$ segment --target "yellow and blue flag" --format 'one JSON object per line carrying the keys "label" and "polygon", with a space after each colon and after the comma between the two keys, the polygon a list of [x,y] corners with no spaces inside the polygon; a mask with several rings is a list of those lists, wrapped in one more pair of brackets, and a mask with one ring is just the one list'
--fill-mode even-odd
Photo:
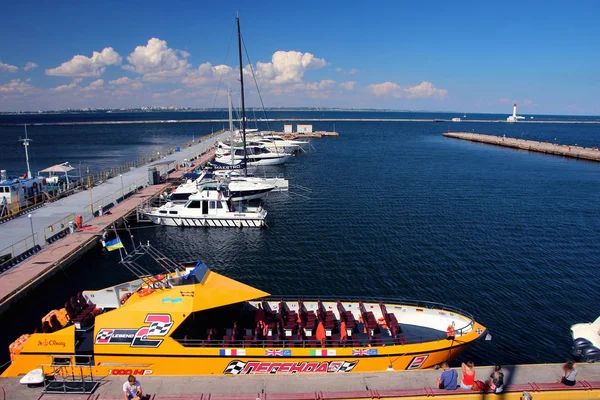
{"label": "yellow and blue flag", "polygon": [[107,241],[105,244],[106,249],[109,251],[118,250],[116,249],[124,248],[124,247],[119,238],[117,238],[110,241]]}

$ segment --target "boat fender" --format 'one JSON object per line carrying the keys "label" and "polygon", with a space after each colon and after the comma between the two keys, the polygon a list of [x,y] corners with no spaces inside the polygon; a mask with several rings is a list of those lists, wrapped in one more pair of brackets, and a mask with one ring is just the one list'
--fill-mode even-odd
{"label": "boat fender", "polygon": [[155,290],[151,287],[146,287],[138,291],[138,293],[139,297],[143,297],[148,295],[152,293]]}
{"label": "boat fender", "polygon": [[600,360],[600,350],[596,347],[592,346],[583,350],[583,357],[584,355],[586,361],[591,362],[592,362]]}
{"label": "boat fender", "polygon": [[120,304],[123,305],[132,294],[132,293],[128,292],[130,293],[124,293],[120,298]]}
{"label": "boat fender", "polygon": [[593,346],[591,342],[587,339],[583,338],[580,337],[580,338],[575,339],[573,343],[573,349],[576,350],[582,350],[586,348],[591,347]]}

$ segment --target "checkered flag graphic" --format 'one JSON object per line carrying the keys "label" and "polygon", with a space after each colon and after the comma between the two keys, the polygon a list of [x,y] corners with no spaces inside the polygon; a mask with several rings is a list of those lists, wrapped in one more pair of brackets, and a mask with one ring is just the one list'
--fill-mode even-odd
{"label": "checkered flag graphic", "polygon": [[97,333],[96,341],[99,343],[103,343],[108,342],[113,333],[113,330],[102,330]]}
{"label": "checkered flag graphic", "polygon": [[168,332],[170,328],[173,324],[173,322],[168,323],[158,322],[152,322],[149,328],[148,335],[149,336],[163,336]]}
{"label": "checkered flag graphic", "polygon": [[351,372],[358,362],[359,361],[349,362],[344,361],[342,365],[339,369],[338,372]]}
{"label": "checkered flag graphic", "polygon": [[235,361],[230,362],[228,366],[226,368],[224,372],[224,374],[240,374],[244,369],[247,363],[237,360],[233,360]]}

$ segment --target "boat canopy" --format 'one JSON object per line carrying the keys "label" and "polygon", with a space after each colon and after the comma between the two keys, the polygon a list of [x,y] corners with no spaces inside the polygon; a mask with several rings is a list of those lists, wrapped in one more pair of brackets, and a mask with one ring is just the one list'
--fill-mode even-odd
{"label": "boat canopy", "polygon": [[75,169],[67,163],[69,162],[65,162],[65,163],[55,165],[47,168],[40,171],[38,172],[57,173],[65,173]]}

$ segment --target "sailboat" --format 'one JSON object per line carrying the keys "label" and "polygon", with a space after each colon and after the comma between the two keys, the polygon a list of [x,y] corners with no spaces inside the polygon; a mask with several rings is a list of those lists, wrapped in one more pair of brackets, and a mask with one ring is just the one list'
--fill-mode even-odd
{"label": "sailboat", "polygon": [[[241,99],[241,120],[242,148],[235,146],[233,138],[231,139],[229,148],[220,142],[219,146],[221,150],[225,150],[215,161],[222,164],[237,165],[243,161],[244,173],[247,176],[247,165],[267,166],[285,164],[294,154],[279,151],[275,152],[271,151],[262,145],[249,145],[246,141],[246,120],[243,73],[243,65],[241,41],[241,33],[238,18],[237,22],[238,26],[238,41],[239,53],[240,75]],[[230,121],[230,130],[233,128]],[[231,110],[230,112],[230,120],[231,122]]]}

